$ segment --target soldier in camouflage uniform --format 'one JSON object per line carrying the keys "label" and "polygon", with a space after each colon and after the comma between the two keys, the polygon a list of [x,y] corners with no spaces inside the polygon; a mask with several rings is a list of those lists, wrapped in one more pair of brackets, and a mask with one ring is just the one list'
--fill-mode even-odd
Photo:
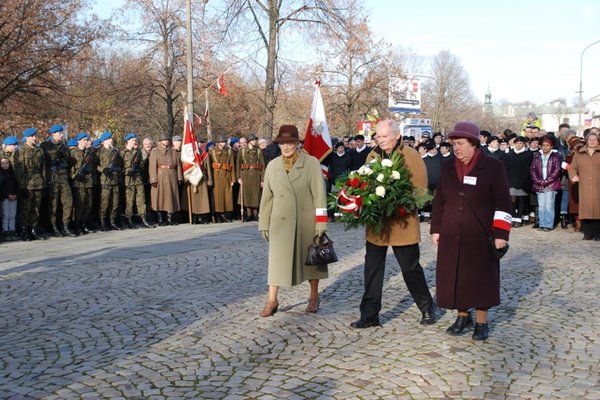
{"label": "soldier in camouflage uniform", "polygon": [[[99,163],[97,169],[100,174],[100,187],[101,192],[100,201],[100,216],[101,230],[106,232],[109,228],[116,230],[122,230],[117,224],[117,218],[119,198],[119,187],[123,173],[122,162],[119,152],[113,145],[112,132],[106,130],[99,138],[102,145],[98,153]],[[108,226],[105,219],[110,217],[110,223]]]}
{"label": "soldier in camouflage uniform", "polygon": [[[46,177],[48,181],[50,213],[50,219],[54,236],[77,236],[70,228],[72,216],[73,206],[72,190],[69,181],[69,172],[72,163],[68,148],[63,141],[64,135],[62,125],[54,125],[49,130],[51,140],[40,143],[40,147],[44,152],[46,160]],[[62,210],[63,230],[60,229],[61,222],[58,217],[59,213],[59,203]]]}
{"label": "soldier in camouflage uniform", "polygon": [[143,226],[148,228],[155,227],[147,221],[146,206],[146,201],[144,188],[145,182],[144,163],[142,151],[139,147],[138,136],[134,133],[128,133],[125,137],[126,147],[121,152],[121,156],[123,160],[125,184],[125,213],[129,228],[133,228],[134,205],[135,205],[137,213],[141,217]]}
{"label": "soldier in camouflage uniform", "polygon": [[258,220],[258,208],[260,204],[261,190],[263,182],[265,165],[264,158],[262,150],[257,147],[257,138],[254,134],[250,134],[247,138],[247,146],[241,147],[238,153],[236,164],[237,178],[240,185],[240,202],[246,210],[244,219],[247,221],[254,221]]}
{"label": "soldier in camouflage uniform", "polygon": [[46,188],[46,172],[44,152],[36,146],[37,137],[36,136],[37,130],[34,128],[29,128],[22,132],[27,141],[19,148],[15,151],[13,166],[19,189],[20,221],[22,225],[22,239],[26,241],[40,239],[46,239],[42,236],[38,235],[37,228],[39,220],[39,214],[43,189]]}
{"label": "soldier in camouflage uniform", "polygon": [[73,161],[71,169],[71,176],[73,183],[73,199],[74,201],[73,214],[75,225],[79,228],[82,233],[89,233],[94,232],[89,219],[92,207],[93,201],[94,175],[93,177],[94,159],[94,151],[91,147],[91,143],[90,136],[83,131],[76,136],[77,147],[70,149],[70,156]]}
{"label": "soldier in camouflage uniform", "polygon": [[233,151],[227,147],[226,138],[221,134],[216,136],[217,145],[209,151],[209,162],[212,172],[214,187],[213,192],[215,219],[218,222],[232,222],[233,201],[232,188],[235,181],[235,161]]}

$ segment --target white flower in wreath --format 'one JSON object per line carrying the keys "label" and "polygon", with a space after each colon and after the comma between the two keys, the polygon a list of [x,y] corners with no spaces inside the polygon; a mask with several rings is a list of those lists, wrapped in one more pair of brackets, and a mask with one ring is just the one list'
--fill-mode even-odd
{"label": "white flower in wreath", "polygon": [[400,173],[397,171],[392,171],[391,176],[390,176],[392,180],[396,180],[400,179]]}
{"label": "white flower in wreath", "polygon": [[366,174],[367,175],[371,175],[375,172],[371,169],[367,169]]}
{"label": "white flower in wreath", "polygon": [[384,174],[380,173],[376,178],[377,181],[379,182],[383,182],[384,178],[385,178]]}
{"label": "white flower in wreath", "polygon": [[360,167],[357,171],[359,175],[366,175],[369,168],[368,168],[364,165]]}
{"label": "white flower in wreath", "polygon": [[383,198],[385,196],[386,192],[386,191],[385,187],[381,186],[377,186],[375,190],[375,194],[380,197]]}
{"label": "white flower in wreath", "polygon": [[381,162],[382,166],[387,167],[392,167],[393,165],[393,164],[392,160],[388,159],[383,159]]}

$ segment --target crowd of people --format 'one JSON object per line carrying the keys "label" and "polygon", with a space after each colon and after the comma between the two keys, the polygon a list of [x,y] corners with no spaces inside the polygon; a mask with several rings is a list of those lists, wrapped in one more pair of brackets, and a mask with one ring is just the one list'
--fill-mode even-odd
{"label": "crowd of people", "polygon": [[[134,133],[125,134],[121,150],[114,146],[115,139],[109,130],[93,140],[85,131],[69,139],[64,137],[64,126],[54,124],[45,136],[33,128],[23,130],[21,142],[15,135],[3,138],[0,165],[0,200],[2,204],[2,240],[43,239],[49,236],[74,236],[101,230],[162,226],[186,222],[200,224],[258,220],[265,166],[281,153],[277,144],[252,134],[238,138],[216,135],[214,142],[198,136],[197,147],[201,155],[203,178],[196,187],[184,182],[180,158],[182,140],[180,136],[161,135],[157,144],[150,138],[141,139]],[[557,132],[544,132],[532,113],[518,134],[507,129],[494,135],[486,130],[480,131],[480,146],[484,153],[503,162],[509,180],[514,228],[530,225],[543,231],[572,226],[575,231],[583,231],[585,240],[600,240],[598,193],[597,128],[588,129],[580,136],[566,124],[561,124]],[[360,135],[333,138],[333,151],[321,162],[328,167],[327,192],[335,191],[335,180],[364,164],[377,140],[367,141]],[[452,145],[442,133],[424,133],[419,137],[403,136],[402,144],[416,149],[425,162],[429,194],[434,195],[441,173],[442,160],[453,156]],[[431,221],[431,206],[425,206],[420,213],[420,221]],[[334,210],[329,210],[329,218],[334,219]]]}

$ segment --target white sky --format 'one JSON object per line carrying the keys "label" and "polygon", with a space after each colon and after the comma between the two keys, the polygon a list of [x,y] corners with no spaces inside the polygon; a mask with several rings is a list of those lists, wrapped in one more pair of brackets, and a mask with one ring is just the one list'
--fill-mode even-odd
{"label": "white sky", "polygon": [[[529,100],[539,104],[564,96],[571,105],[578,97],[580,61],[581,52],[587,45],[600,40],[600,0],[505,0],[501,1],[479,0],[364,0],[365,8],[369,14],[370,24],[375,33],[389,42],[404,47],[410,47],[420,55],[432,56],[442,50],[448,50],[460,59],[471,80],[472,90],[481,101],[489,85],[493,101],[504,99],[514,102]],[[600,94],[600,42],[587,50],[583,58],[583,95],[586,99]],[[109,17],[112,10],[122,4],[124,0],[98,0],[94,11],[104,18]]]}

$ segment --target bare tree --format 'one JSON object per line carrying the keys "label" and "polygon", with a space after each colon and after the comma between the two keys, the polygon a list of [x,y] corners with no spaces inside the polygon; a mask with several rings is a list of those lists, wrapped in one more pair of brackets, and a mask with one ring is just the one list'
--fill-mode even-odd
{"label": "bare tree", "polygon": [[[236,40],[242,40],[246,43],[258,43],[265,54],[265,62],[262,66],[264,73],[264,109],[265,117],[262,132],[268,136],[272,136],[277,98],[276,86],[278,78],[278,67],[280,63],[281,37],[284,27],[295,27],[297,32],[303,29],[305,34],[310,35],[321,31],[320,26],[326,26],[337,23],[337,14],[341,8],[336,5],[336,0],[229,0],[227,7],[227,19],[228,23],[226,30],[230,37]],[[307,25],[311,27],[309,32]]]}
{"label": "bare tree", "polygon": [[431,72],[434,78],[425,82],[423,86],[424,112],[432,118],[432,129],[439,131],[448,131],[456,121],[469,118],[469,116],[476,115],[479,108],[471,89],[468,75],[462,66],[459,59],[448,51],[441,51],[432,60]]}
{"label": "bare tree", "polygon": [[96,39],[102,38],[97,21],[84,19],[81,12],[87,4],[87,0],[31,0],[27,1],[11,0],[0,1],[0,106],[9,101],[22,102],[26,103],[36,96],[44,96],[51,92],[63,93],[69,82],[64,75],[65,69],[71,63]]}

